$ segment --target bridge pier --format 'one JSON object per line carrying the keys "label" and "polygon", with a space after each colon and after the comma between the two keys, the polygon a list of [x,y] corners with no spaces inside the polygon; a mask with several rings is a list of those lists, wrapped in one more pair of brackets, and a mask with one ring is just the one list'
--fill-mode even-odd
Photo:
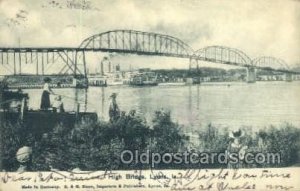
{"label": "bridge pier", "polygon": [[290,73],[285,73],[284,77],[285,75],[285,81],[290,82],[293,80],[293,75]]}
{"label": "bridge pier", "polygon": [[191,71],[193,67],[193,66],[197,66],[195,68],[199,69],[199,66],[198,59],[190,57],[189,60],[189,71]]}
{"label": "bridge pier", "polygon": [[256,71],[254,67],[247,67],[247,82],[250,83],[255,83],[256,81]]}

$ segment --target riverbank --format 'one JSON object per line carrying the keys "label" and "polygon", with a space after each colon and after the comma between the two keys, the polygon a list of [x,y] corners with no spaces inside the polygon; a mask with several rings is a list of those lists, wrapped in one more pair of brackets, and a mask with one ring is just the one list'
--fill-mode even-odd
{"label": "riverbank", "polygon": [[[221,129],[216,126],[208,125],[207,127],[200,129],[198,143],[193,142],[191,138],[182,131],[184,127],[172,121],[171,116],[169,112],[157,111],[154,116],[151,126],[133,111],[127,113],[123,113],[117,121],[113,122],[99,121],[95,122],[91,121],[80,121],[72,128],[66,128],[60,125],[55,126],[52,130],[42,135],[41,139],[34,138],[34,132],[28,134],[24,134],[22,123],[17,123],[13,125],[3,124],[1,128],[2,170],[11,171],[15,171],[19,165],[15,157],[17,150],[23,146],[28,146],[32,148],[32,160],[30,164],[30,170],[35,171],[47,171],[52,169],[67,170],[79,169],[84,171],[89,170],[101,170],[110,169],[114,170],[127,169],[149,169],[152,164],[138,163],[132,163],[128,164],[122,163],[121,158],[122,152],[125,150],[142,153],[149,151],[157,153],[174,153],[193,152],[220,153],[225,152],[232,141],[232,137],[230,137],[231,130],[227,129]],[[276,153],[280,153],[282,157],[280,163],[272,164],[267,163],[261,164],[257,163],[249,164],[245,164],[242,168],[279,167],[285,167],[299,164],[300,139],[300,129],[288,124],[283,124],[280,126],[270,126],[258,132],[253,132],[251,128],[240,128],[244,133],[240,140],[243,145],[247,146],[249,152]],[[227,168],[227,164],[219,163],[215,163],[178,164],[170,163],[172,164],[159,163],[154,166],[155,169],[174,169],[197,168]]]}

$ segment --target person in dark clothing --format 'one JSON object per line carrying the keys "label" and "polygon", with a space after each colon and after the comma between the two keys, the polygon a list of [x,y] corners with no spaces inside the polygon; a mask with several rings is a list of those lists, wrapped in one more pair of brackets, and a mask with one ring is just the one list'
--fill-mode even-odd
{"label": "person in dark clothing", "polygon": [[113,93],[110,97],[112,100],[110,104],[109,111],[110,122],[115,122],[119,119],[120,115],[120,111],[118,105],[116,101],[117,94],[115,93]]}
{"label": "person in dark clothing", "polygon": [[51,89],[49,85],[49,84],[51,81],[52,80],[48,77],[44,79],[43,94],[42,92],[41,102],[40,109],[44,110],[48,110],[51,106],[50,101],[50,94],[54,94],[54,93]]}

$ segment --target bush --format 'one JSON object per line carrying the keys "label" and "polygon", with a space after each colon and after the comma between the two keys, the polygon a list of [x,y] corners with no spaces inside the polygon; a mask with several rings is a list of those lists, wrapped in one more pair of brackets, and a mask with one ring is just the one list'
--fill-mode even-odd
{"label": "bush", "polygon": [[263,144],[265,144],[266,152],[273,153],[280,153],[281,155],[281,162],[279,166],[289,166],[300,162],[299,160],[300,156],[299,157],[300,145],[300,129],[297,128],[289,124],[285,124],[277,128],[273,127],[275,126],[271,126],[265,130],[260,130],[260,135],[265,134],[263,138]]}
{"label": "bush", "polygon": [[104,122],[82,121],[76,124],[74,128],[70,129],[65,128],[60,125],[56,126],[53,130],[43,137],[39,143],[35,145],[33,154],[34,170],[48,170],[51,168],[63,170],[68,170],[78,168],[82,170],[126,169],[149,168],[149,165],[135,164],[126,165],[121,163],[120,157],[123,150],[129,150],[134,151],[136,150],[140,153],[144,152],[151,147],[156,152],[176,152],[183,144],[182,137],[178,124],[173,123],[170,117],[170,113],[157,112],[153,121],[154,125],[152,131],[143,119],[135,115],[134,110],[127,114],[123,112],[119,119],[114,122]]}
{"label": "bush", "polygon": [[151,150],[152,150],[159,153],[172,153],[179,152],[184,145],[184,141],[188,138],[187,137],[183,135],[181,129],[177,123],[172,122],[170,112],[160,111],[156,111],[155,114],[153,121],[152,141]]}
{"label": "bush", "polygon": [[34,144],[34,140],[33,135],[29,133],[28,135],[26,132],[23,128],[23,124],[19,121],[15,123],[13,123],[5,121],[0,123],[0,127],[1,131],[0,136],[0,143],[1,149],[0,147],[1,157],[1,168],[9,171],[13,171],[17,169],[19,165],[16,159],[16,154],[19,148],[23,146],[30,146]]}
{"label": "bush", "polygon": [[[18,122],[14,124],[8,123],[1,123],[1,157],[3,166],[5,170],[12,171],[16,170],[19,165],[15,158],[15,154],[19,148],[26,145],[33,147],[32,160],[32,170],[37,171],[46,171],[51,169],[66,170],[71,170],[77,168],[84,170],[98,170],[133,169],[150,168],[149,165],[135,164],[135,163],[127,165],[121,163],[120,157],[123,150],[137,150],[140,154],[148,150],[159,153],[173,153],[185,151],[188,141],[188,137],[183,134],[179,125],[171,120],[170,112],[160,111],[156,111],[153,120],[152,128],[148,126],[145,120],[135,114],[135,110],[128,113],[123,112],[118,120],[113,122],[104,122],[85,120],[80,121],[72,128],[67,128],[60,124],[54,127],[50,132],[45,133],[40,139],[24,130],[24,124]],[[260,165],[256,164],[247,167],[262,167],[289,166],[299,163],[300,137],[300,130],[289,124],[285,124],[276,128],[273,125],[254,134],[250,128],[242,127],[245,133],[241,142],[249,147],[249,152],[280,152],[282,157],[281,165]],[[224,152],[230,142],[229,133],[227,128],[220,129],[210,124],[199,132],[200,145],[196,150],[200,152]],[[168,164],[160,164],[155,168],[204,168],[198,165],[190,166],[180,165],[176,166]],[[223,167],[217,164],[213,166],[204,166],[208,168]]]}
{"label": "bush", "polygon": [[[281,153],[281,160],[279,164],[275,163],[276,164],[258,164],[246,165],[245,167],[249,168],[254,167],[281,167],[290,166],[296,164],[300,162],[300,158],[299,154],[300,148],[300,129],[297,128],[289,124],[284,124],[276,128],[273,126],[263,129],[256,133],[252,133],[252,128],[240,127],[244,131],[244,135],[241,138],[240,142],[248,147],[247,152],[258,153],[258,152],[263,153],[267,156],[267,153]],[[198,149],[201,152],[224,152],[227,148],[230,143],[230,139],[228,135],[228,129],[220,129],[210,124],[207,127],[203,128],[201,132],[199,133],[200,145]],[[208,167],[218,167],[218,163],[210,166]]]}
{"label": "bush", "polygon": [[203,128],[203,129],[199,134],[200,143],[200,147],[199,149],[200,151],[209,152],[224,152],[227,148],[229,141],[228,130],[226,129],[222,129],[222,131],[216,127],[211,124],[210,124]]}

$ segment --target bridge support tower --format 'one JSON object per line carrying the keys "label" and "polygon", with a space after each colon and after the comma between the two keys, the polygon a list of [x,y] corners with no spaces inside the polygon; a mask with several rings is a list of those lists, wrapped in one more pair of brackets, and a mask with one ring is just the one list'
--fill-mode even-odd
{"label": "bridge support tower", "polygon": [[[200,70],[198,61],[199,61],[198,59],[191,57],[189,59],[189,68],[188,75],[186,81],[187,79],[187,84],[188,82],[189,81],[193,84],[200,84]],[[193,65],[195,66],[194,69],[196,69],[196,74],[195,71],[192,71],[193,69]]]}
{"label": "bridge support tower", "polygon": [[256,81],[256,72],[255,67],[247,67],[247,83],[255,83]]}

